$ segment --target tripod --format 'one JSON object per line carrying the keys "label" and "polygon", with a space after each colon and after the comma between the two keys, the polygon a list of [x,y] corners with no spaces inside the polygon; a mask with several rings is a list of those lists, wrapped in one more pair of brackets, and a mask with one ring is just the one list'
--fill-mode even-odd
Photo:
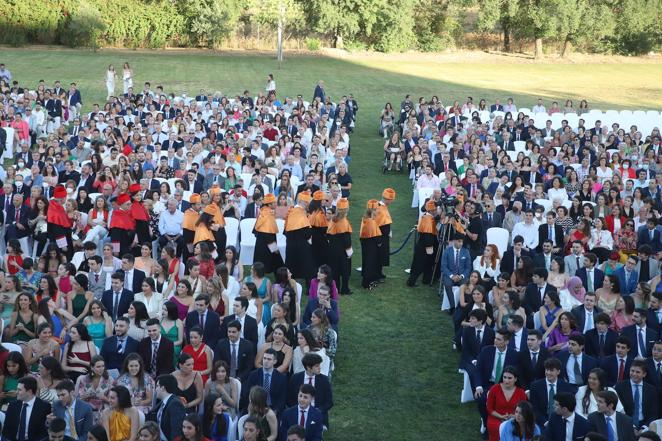
{"label": "tripod", "polygon": [[[439,225],[439,229],[437,235],[438,243],[438,247],[437,252],[435,257],[434,266],[432,277],[430,284],[432,286],[439,264],[439,262],[447,245],[450,240],[455,229],[452,224],[452,217],[446,217],[445,221],[441,222]],[[443,283],[439,291],[443,290]]]}

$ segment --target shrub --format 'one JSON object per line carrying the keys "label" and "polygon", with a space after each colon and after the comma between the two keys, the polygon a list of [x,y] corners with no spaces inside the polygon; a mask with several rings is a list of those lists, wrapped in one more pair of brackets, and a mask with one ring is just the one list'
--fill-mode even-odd
{"label": "shrub", "polygon": [[316,38],[307,38],[306,41],[306,46],[309,51],[319,51],[321,47],[321,43],[320,39]]}

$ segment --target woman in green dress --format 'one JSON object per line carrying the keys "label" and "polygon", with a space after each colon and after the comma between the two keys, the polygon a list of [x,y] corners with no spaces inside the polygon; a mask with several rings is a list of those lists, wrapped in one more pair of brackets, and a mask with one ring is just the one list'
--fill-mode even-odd
{"label": "woman in green dress", "polygon": [[25,344],[36,336],[35,332],[38,318],[36,311],[37,305],[34,297],[26,293],[21,293],[16,298],[14,305],[14,310],[11,315],[11,319],[9,327],[9,338],[12,343],[21,344]]}
{"label": "woman in green dress", "polygon": [[90,335],[96,347],[102,348],[104,339],[112,335],[113,331],[113,323],[104,306],[99,300],[93,300],[90,304],[90,312],[92,313],[83,319],[83,323],[87,328]]}
{"label": "woman in green dress", "polygon": [[184,337],[184,331],[183,322],[178,317],[178,309],[176,304],[171,301],[168,301],[164,303],[162,310],[161,329],[161,334],[174,343],[174,349],[173,366],[176,366],[176,362],[182,349]]}
{"label": "woman in green dress", "polygon": [[88,291],[88,277],[84,274],[78,274],[73,278],[72,291],[67,296],[67,311],[71,314],[80,322],[89,314],[89,307],[94,298],[93,292]]}
{"label": "woman in green dress", "polygon": [[3,281],[2,292],[0,292],[0,305],[2,306],[2,310],[0,314],[0,318],[6,323],[11,319],[12,313],[14,310],[14,305],[17,297],[21,290],[21,284],[17,276],[6,276]]}
{"label": "woman in green dress", "polygon": [[16,392],[19,379],[27,375],[28,373],[28,369],[25,361],[21,353],[17,352],[10,352],[5,360],[3,368],[3,375],[0,375],[0,404],[3,405],[10,403],[16,399]]}

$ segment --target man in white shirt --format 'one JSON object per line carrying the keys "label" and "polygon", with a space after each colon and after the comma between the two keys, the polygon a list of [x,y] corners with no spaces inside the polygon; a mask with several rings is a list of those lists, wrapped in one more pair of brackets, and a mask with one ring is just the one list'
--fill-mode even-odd
{"label": "man in white shirt", "polygon": [[417,182],[417,189],[428,188],[434,189],[436,188],[440,188],[440,182],[438,177],[433,174],[433,170],[431,165],[426,165],[424,174],[420,176]]}
{"label": "man in white shirt", "polygon": [[178,390],[176,378],[172,375],[163,375],[157,378],[155,389],[156,397],[159,401],[156,408],[156,421],[159,426],[161,441],[167,441],[172,440],[181,435],[181,429],[183,420],[186,415],[186,411],[181,401],[175,394]]}
{"label": "man in white shirt", "polygon": [[532,111],[534,114],[539,113],[546,113],[546,109],[544,105],[543,106],[543,101],[540,97],[537,101],[537,103],[532,109]]}
{"label": "man in white shirt", "polygon": [[525,214],[525,220],[514,225],[512,233],[513,238],[518,235],[524,237],[524,249],[530,252],[538,246],[539,237],[538,236],[538,229],[533,221],[534,213],[532,210],[528,210]]}
{"label": "man in white shirt", "polygon": [[568,275],[570,277],[574,276],[576,272],[579,268],[583,268],[584,264],[584,251],[583,244],[579,241],[574,241],[571,248],[571,253],[564,257],[565,271]]}
{"label": "man in white shirt", "polygon": [[573,394],[565,392],[560,392],[554,396],[554,414],[550,416],[548,424],[546,425],[544,434],[545,439],[557,441],[566,441],[583,440],[590,429],[588,422],[585,418],[575,412],[577,401]]}
{"label": "man in white shirt", "polygon": [[177,209],[178,202],[174,198],[170,198],[167,203],[167,209],[161,213],[159,220],[159,232],[161,235],[158,240],[160,246],[163,247],[169,242],[173,242],[177,244],[178,252],[180,251],[183,244],[182,241],[182,225],[184,216],[182,212]]}

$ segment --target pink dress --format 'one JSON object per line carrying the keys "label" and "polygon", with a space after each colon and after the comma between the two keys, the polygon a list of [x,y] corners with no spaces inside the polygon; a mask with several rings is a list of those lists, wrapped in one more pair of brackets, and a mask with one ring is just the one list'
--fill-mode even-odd
{"label": "pink dress", "polygon": [[175,304],[177,308],[178,314],[178,318],[183,321],[186,319],[187,314],[189,310],[189,306],[182,303],[175,296],[171,296],[169,300]]}
{"label": "pink dress", "polygon": [[[316,277],[310,281],[309,295],[309,299],[317,298],[318,289],[319,285],[319,281]],[[331,297],[334,301],[338,299],[338,292],[335,280],[332,280],[330,288],[331,290]]]}
{"label": "pink dress", "polygon": [[58,284],[59,291],[64,294],[66,294],[72,291],[72,286],[71,281],[69,277],[63,277],[65,278],[60,278]]}

